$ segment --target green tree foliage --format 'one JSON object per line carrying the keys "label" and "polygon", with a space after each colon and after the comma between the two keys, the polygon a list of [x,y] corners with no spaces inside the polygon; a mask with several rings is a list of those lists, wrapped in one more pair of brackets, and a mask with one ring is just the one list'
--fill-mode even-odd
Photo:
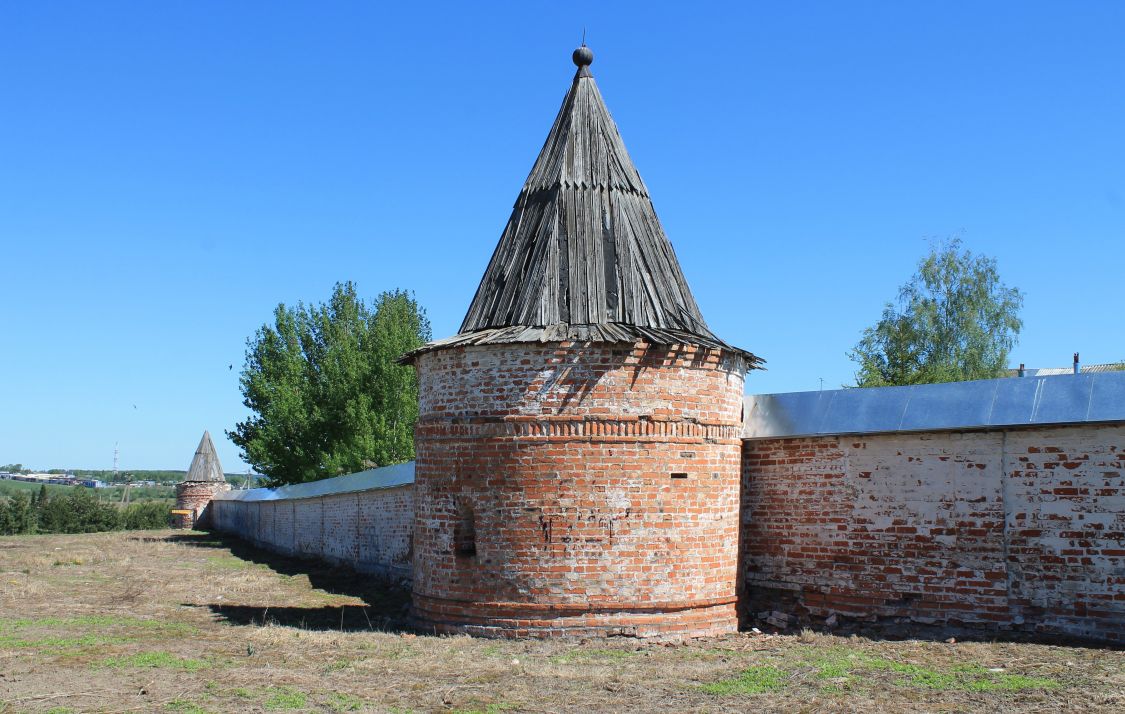
{"label": "green tree foliage", "polygon": [[40,533],[86,533],[125,529],[154,529],[168,527],[170,520],[171,501],[150,500],[121,507],[116,502],[100,500],[92,490],[82,487],[66,487],[62,490],[49,491],[41,487],[40,492],[17,491],[9,498],[0,498],[0,535],[10,535]]}
{"label": "green tree foliage", "polygon": [[1004,377],[1009,353],[1016,343],[1023,322],[1018,316],[1024,297],[1018,289],[1005,286],[1000,280],[995,258],[974,255],[955,238],[932,247],[930,254],[920,261],[917,272],[899,291],[897,304],[888,303],[879,322],[866,330],[849,357],[860,365],[855,378],[859,387],[918,384]]}
{"label": "green tree foliage", "polygon": [[[70,523],[71,515],[67,509],[68,494],[55,493],[53,498],[42,499],[42,494],[35,507],[36,531],[46,533],[53,533],[76,532],[66,530]],[[17,531],[13,533],[27,533],[32,531]]]}
{"label": "green tree foliage", "polygon": [[167,528],[170,524],[170,504],[166,502],[154,501],[146,501],[130,504],[121,511],[121,527],[126,530],[135,530]]}
{"label": "green tree foliage", "polygon": [[87,489],[75,487],[64,496],[57,496],[49,500],[39,513],[39,528],[40,532],[61,533],[86,533],[116,530],[122,528],[121,511],[114,504],[100,500]]}
{"label": "green tree foliage", "polygon": [[383,292],[371,307],[358,297],[353,283],[337,284],[329,303],[291,308],[281,305],[274,310],[274,325],[263,325],[250,340],[240,382],[245,405],[254,413],[226,434],[241,448],[244,460],[266,476],[271,485],[310,481],[379,466],[407,461],[413,458],[413,425],[417,418],[417,384],[414,369],[396,364],[397,357],[424,344],[432,337],[426,313],[406,291]]}
{"label": "green tree foliage", "polygon": [[32,498],[25,492],[18,492],[0,505],[5,514],[1,519],[5,528],[3,534],[35,533],[37,525],[37,515],[32,505]]}

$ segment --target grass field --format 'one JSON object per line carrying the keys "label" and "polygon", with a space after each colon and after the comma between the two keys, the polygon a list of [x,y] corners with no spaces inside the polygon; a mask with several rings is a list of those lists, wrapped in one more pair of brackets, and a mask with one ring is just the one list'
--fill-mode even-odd
{"label": "grass field", "polygon": [[1125,711],[1125,653],[1108,649],[1015,642],[892,640],[859,636],[742,634],[672,646],[621,639],[582,642],[494,641],[415,634],[404,627],[406,595],[350,573],[279,557],[205,534],[153,531],[64,536],[0,537],[0,712],[236,712],[315,711],[330,712],[809,711],[1025,711],[1030,712]]}

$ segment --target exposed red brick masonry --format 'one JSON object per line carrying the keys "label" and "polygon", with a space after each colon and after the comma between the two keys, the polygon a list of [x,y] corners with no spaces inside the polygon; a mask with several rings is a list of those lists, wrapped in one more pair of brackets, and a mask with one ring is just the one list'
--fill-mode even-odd
{"label": "exposed red brick masonry", "polygon": [[[280,501],[215,501],[207,511],[216,527],[282,552],[330,560],[396,578],[410,578],[414,534],[415,607],[421,621],[438,630],[509,636],[599,635],[682,636],[733,629],[736,573],[745,578],[740,602],[745,613],[779,609],[817,619],[832,615],[1023,629],[1125,641],[1125,425],[1085,425],[989,431],[776,439],[740,442],[729,429],[738,402],[726,398],[723,383],[738,381],[712,354],[697,362],[644,363],[653,355],[609,352],[594,365],[571,360],[572,373],[534,391],[503,386],[503,411],[485,412],[483,402],[419,424],[418,494],[412,486]],[[442,356],[434,367],[443,380],[476,362],[502,373],[539,366],[551,374],[550,360],[566,356],[545,351],[511,361],[460,352]],[[560,393],[566,380],[596,384],[582,404],[602,410],[614,389],[630,395],[634,413],[616,417],[588,412]],[[675,369],[692,384],[678,392],[679,411],[645,414],[659,408],[647,399],[668,385]],[[187,488],[200,513],[211,492]],[[466,394],[493,388],[465,379]],[[735,532],[741,483],[741,537]],[[415,511],[416,495],[429,502]]]}
{"label": "exposed red brick masonry", "polygon": [[195,528],[211,528],[211,502],[217,494],[230,490],[230,485],[224,482],[204,481],[185,481],[176,485],[176,510],[182,510],[191,511],[191,514],[173,514],[173,527],[186,529]]}
{"label": "exposed red brick masonry", "polygon": [[1125,641],[1125,425],[1079,426],[957,433],[896,434],[747,441],[743,452],[743,529],[746,611],[788,608],[817,618],[836,613],[859,618],[900,617],[922,622],[948,622],[1019,628]]}
{"label": "exposed red brick masonry", "polygon": [[414,613],[424,627],[438,631],[504,636],[608,635],[674,636],[727,632],[735,629],[743,367],[740,358],[717,350],[560,343],[462,347],[431,352],[418,357],[421,413],[416,430],[416,520],[414,542]]}

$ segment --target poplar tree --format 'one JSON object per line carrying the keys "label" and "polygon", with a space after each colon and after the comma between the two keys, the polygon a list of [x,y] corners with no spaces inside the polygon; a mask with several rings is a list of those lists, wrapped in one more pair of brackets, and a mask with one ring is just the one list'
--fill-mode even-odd
{"label": "poplar tree", "polygon": [[252,415],[226,434],[241,448],[243,460],[268,477],[269,485],[305,482],[413,459],[413,427],[417,417],[417,382],[413,368],[397,364],[398,356],[431,340],[431,329],[424,311],[409,293],[399,290],[381,293],[371,306],[358,297],[353,282],[337,284],[329,302],[315,305],[277,306],[272,324],[263,325],[250,340],[240,378],[241,393]]}
{"label": "poplar tree", "polygon": [[848,356],[860,366],[855,376],[858,387],[918,384],[996,378],[1006,375],[1008,355],[1017,342],[1022,323],[1019,314],[1024,294],[1001,283],[995,258],[971,254],[958,237],[933,246],[930,253],[919,262],[917,271],[899,291],[897,302],[885,304],[881,319],[863,332],[862,338]]}

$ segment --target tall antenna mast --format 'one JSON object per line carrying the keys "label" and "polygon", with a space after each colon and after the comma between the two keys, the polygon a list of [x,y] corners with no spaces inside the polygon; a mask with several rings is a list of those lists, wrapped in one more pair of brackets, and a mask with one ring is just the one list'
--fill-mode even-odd
{"label": "tall antenna mast", "polygon": [[113,480],[115,483],[118,479],[119,471],[119,450],[117,442],[115,442],[114,454],[113,467]]}

